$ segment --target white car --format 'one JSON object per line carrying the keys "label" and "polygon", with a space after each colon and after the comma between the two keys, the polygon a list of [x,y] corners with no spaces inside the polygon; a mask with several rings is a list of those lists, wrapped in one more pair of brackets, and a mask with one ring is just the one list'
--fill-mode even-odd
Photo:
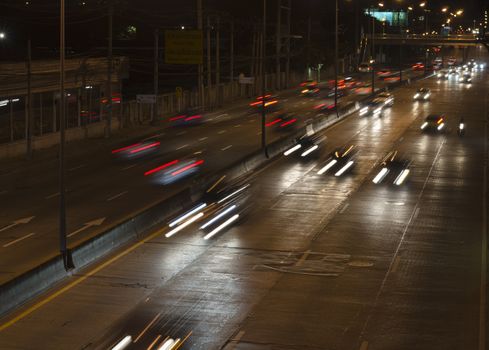
{"label": "white car", "polygon": [[389,107],[393,106],[394,102],[394,96],[390,93],[386,92],[382,92],[377,95],[377,98],[383,101],[385,106],[389,106]]}
{"label": "white car", "polygon": [[431,94],[431,93],[430,89],[425,88],[421,88],[417,90],[413,97],[415,101],[416,100],[427,100],[430,98]]}

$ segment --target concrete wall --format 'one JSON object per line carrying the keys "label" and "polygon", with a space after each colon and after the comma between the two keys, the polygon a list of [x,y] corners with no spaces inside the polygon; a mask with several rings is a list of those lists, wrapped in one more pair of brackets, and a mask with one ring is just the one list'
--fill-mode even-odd
{"label": "concrete wall", "polygon": [[[106,122],[98,122],[79,128],[66,129],[65,134],[66,142],[76,141],[88,138],[102,137],[105,132]],[[0,159],[20,157],[24,156],[26,154],[27,144],[25,140],[22,140],[0,145]],[[41,136],[33,137],[32,147],[34,151],[40,150],[52,147],[59,144],[60,134],[57,132],[46,134]],[[113,119],[112,124],[112,130],[116,132],[119,128],[119,122],[117,119]]]}

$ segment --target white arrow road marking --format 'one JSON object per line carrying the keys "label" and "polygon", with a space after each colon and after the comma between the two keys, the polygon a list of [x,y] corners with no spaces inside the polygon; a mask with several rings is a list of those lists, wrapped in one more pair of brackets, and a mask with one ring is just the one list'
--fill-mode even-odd
{"label": "white arrow road marking", "polygon": [[108,198],[107,201],[111,201],[124,195],[128,193],[128,191],[124,191],[120,193],[115,195]]}
{"label": "white arrow road marking", "polygon": [[102,218],[101,218],[87,222],[79,229],[67,235],[67,237],[71,237],[85,230],[94,226],[99,226],[104,222],[106,218],[104,217]]}
{"label": "white arrow road marking", "polygon": [[45,197],[45,199],[49,199],[59,196],[60,194],[61,193],[58,192],[54,193]]}
{"label": "white arrow road marking", "polygon": [[31,216],[31,217],[22,218],[12,222],[12,223],[2,228],[0,228],[0,232],[7,230],[13,227],[17,226],[21,224],[26,224],[30,222],[31,220],[35,218],[35,216]]}
{"label": "white arrow road marking", "polygon": [[10,242],[3,245],[4,249],[5,248],[9,246],[19,242],[36,234],[34,233],[30,233],[24,236],[14,240]]}

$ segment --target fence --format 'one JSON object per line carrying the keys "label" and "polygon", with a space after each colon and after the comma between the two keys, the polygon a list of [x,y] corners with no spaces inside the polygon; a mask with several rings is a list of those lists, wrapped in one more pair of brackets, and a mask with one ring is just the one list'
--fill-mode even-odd
{"label": "fence", "polygon": [[[106,119],[108,102],[104,95],[105,85],[87,85],[66,90],[66,122],[67,128],[87,128],[90,124],[103,123]],[[25,140],[27,133],[28,117],[26,96],[6,97],[0,97],[0,144],[12,143]],[[32,93],[31,111],[34,129],[33,137],[45,136],[50,133],[56,133],[59,129],[59,113],[58,108],[59,92],[51,92]],[[242,98],[249,98],[258,94],[261,86],[259,78],[254,85],[240,85],[237,81],[204,88],[204,108],[208,110],[214,109]],[[119,127],[129,128],[134,125],[140,125],[152,121],[153,105],[149,104],[141,104],[134,100],[130,101],[123,101],[117,91],[112,97],[113,118],[117,119],[120,123],[114,123]],[[183,111],[192,107],[199,107],[198,91],[184,91],[179,96],[175,93],[162,94],[157,97],[158,119],[162,120],[166,117]],[[284,88],[298,85],[304,75],[292,72],[289,77],[289,83]],[[271,74],[266,76],[266,91],[275,91],[276,76]],[[282,73],[281,81],[285,81],[285,73]],[[114,86],[113,91],[120,90]]]}

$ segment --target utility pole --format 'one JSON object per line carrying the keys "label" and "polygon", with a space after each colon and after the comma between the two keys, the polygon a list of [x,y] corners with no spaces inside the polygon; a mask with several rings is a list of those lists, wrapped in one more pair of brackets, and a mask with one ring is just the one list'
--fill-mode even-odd
{"label": "utility pole", "polygon": [[108,40],[108,45],[107,82],[107,116],[105,137],[109,138],[111,134],[112,110],[112,64],[113,59],[112,55],[113,55],[112,49],[113,27],[113,3],[114,2],[110,1],[108,11],[108,33],[109,31]]}
{"label": "utility pole", "polygon": [[59,224],[60,252],[63,259],[65,270],[70,270],[74,267],[70,252],[67,248],[66,225],[66,205],[65,198],[66,194],[65,187],[65,127],[66,120],[65,109],[65,0],[60,0],[60,52],[60,137],[59,160],[59,191],[60,197],[59,206]]}
{"label": "utility pole", "polygon": [[401,85],[402,83],[402,45],[403,41],[402,36],[402,25],[401,21],[400,16],[401,11],[399,9],[398,16],[399,31],[401,39],[399,43],[399,81]]}
{"label": "utility pole", "polygon": [[280,66],[281,44],[281,6],[282,0],[277,0],[277,14],[276,35],[276,88],[277,90],[281,88],[281,70]]}
{"label": "utility pole", "polygon": [[159,76],[159,33],[158,29],[155,29],[154,34],[154,88],[155,102],[153,106],[152,123],[156,123],[156,122],[158,118],[158,110]]}
{"label": "utility pole", "polygon": [[231,95],[231,99],[234,99],[234,22],[232,19],[231,23],[230,34],[230,81]]}
{"label": "utility pole", "polygon": [[311,64],[311,30],[312,25],[311,21],[311,17],[309,17],[308,20],[307,39],[307,44],[306,63],[306,71],[307,79],[311,78],[310,77],[309,75],[309,71]]}
{"label": "utility pole", "polygon": [[266,46],[266,0],[263,0],[263,26],[262,31],[261,54],[261,80],[262,90],[261,88],[262,96],[262,139],[262,149],[264,152],[266,157],[268,158],[268,153],[266,143],[266,126],[265,128],[266,116],[265,98],[266,90],[266,73],[265,68]]}
{"label": "utility pole", "polygon": [[371,73],[371,77],[372,95],[376,94],[375,93],[375,44],[375,38],[374,40],[375,34],[375,18],[372,13],[371,15],[372,19],[372,27],[371,46],[372,68]]}
{"label": "utility pole", "polygon": [[334,103],[337,116],[339,119],[338,100],[338,44],[339,46],[338,37],[338,10],[339,12],[338,5],[338,0],[335,0],[335,68],[334,66],[335,74],[335,89],[334,93],[335,93]]}
{"label": "utility pole", "polygon": [[291,45],[291,0],[287,0],[287,29],[286,50],[286,70],[285,87],[287,88],[290,84],[290,61],[291,55],[290,51]]}
{"label": "utility pole", "polygon": [[216,60],[215,58],[216,66],[215,79],[216,93],[215,91],[216,99],[216,105],[219,106],[220,104],[220,93],[219,89],[220,79],[220,27],[219,29],[220,23],[220,19],[221,18],[217,17],[216,24],[216,43],[215,52]]}
{"label": "utility pole", "polygon": [[206,30],[207,42],[207,47],[206,51],[207,55],[207,95],[209,98],[207,102],[208,102],[209,106],[211,105],[211,89],[212,85],[211,70],[211,42],[210,33],[211,27],[210,22],[210,18],[211,17],[207,16],[207,26]]}
{"label": "utility pole", "polygon": [[27,44],[27,59],[26,63],[27,73],[27,115],[26,122],[27,120],[26,131],[26,142],[27,148],[26,157],[29,161],[32,157],[32,149],[33,127],[32,99],[31,83],[32,79],[32,72],[31,65],[32,61],[31,52],[31,41],[32,40],[28,39]]}
{"label": "utility pole", "polygon": [[[198,94],[199,98],[198,98],[200,106],[204,108],[204,103],[203,76],[203,62],[201,62],[198,66]],[[197,0],[197,26],[198,30],[202,33],[203,27],[202,4],[202,0]]]}

